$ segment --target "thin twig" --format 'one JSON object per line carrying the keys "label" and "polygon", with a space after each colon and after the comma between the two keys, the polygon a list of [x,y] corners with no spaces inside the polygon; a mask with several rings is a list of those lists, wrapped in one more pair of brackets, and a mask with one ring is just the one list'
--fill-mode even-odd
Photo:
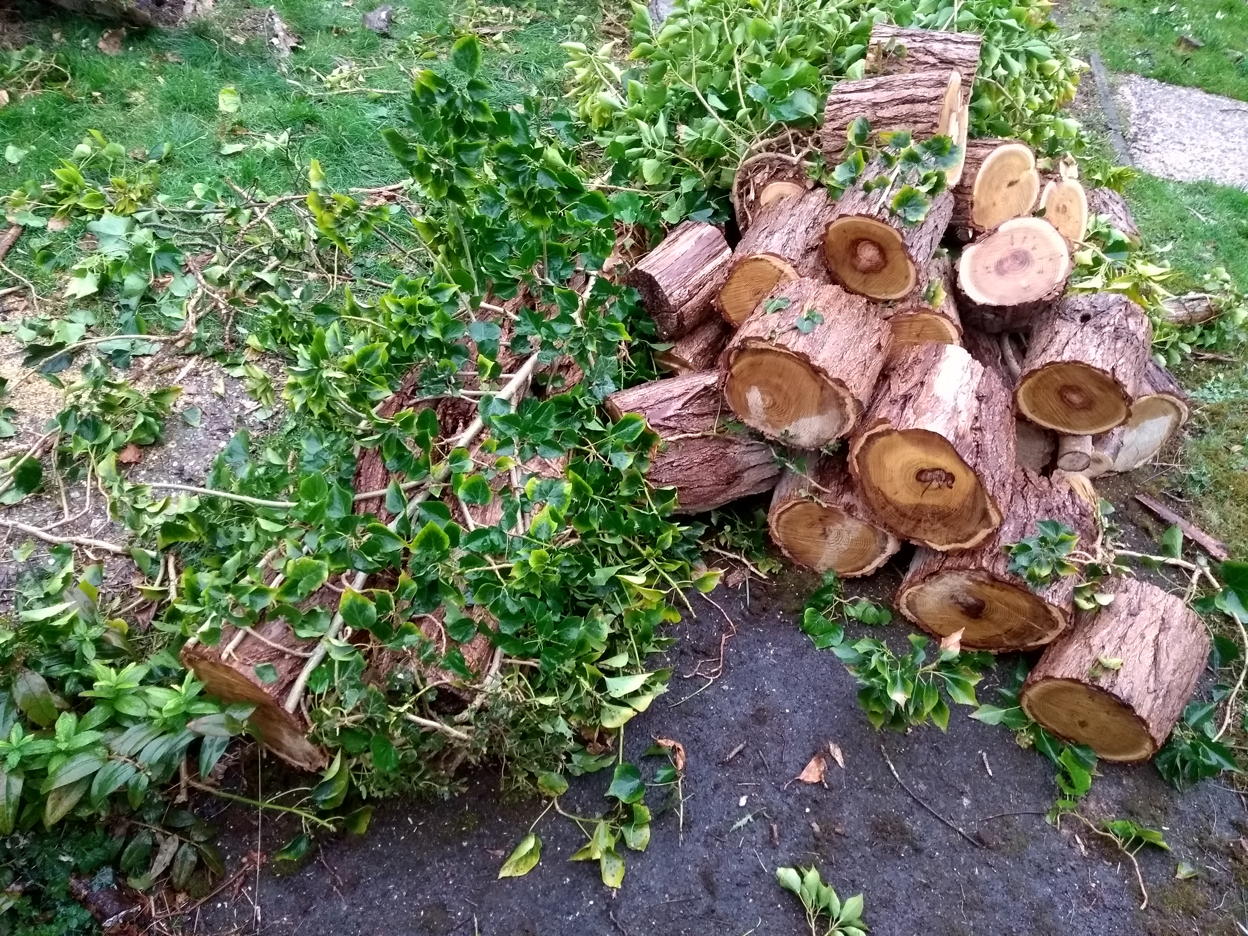
{"label": "thin twig", "polygon": [[880,744],[881,753],[889,769],[899,786],[917,803],[933,816],[968,842],[979,848],[986,848],[984,844],[971,836],[958,826],[938,812],[909,787],[900,777],[884,746]]}
{"label": "thin twig", "polygon": [[75,545],[99,550],[118,555],[129,555],[129,549],[116,544],[83,536],[71,536],[61,537],[50,534],[40,528],[16,521],[7,520],[0,518],[0,526],[8,528],[26,534],[42,541],[57,545]]}

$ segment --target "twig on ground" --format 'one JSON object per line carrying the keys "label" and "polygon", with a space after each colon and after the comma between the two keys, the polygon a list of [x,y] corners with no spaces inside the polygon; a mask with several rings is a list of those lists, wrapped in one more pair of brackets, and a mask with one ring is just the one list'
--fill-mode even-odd
{"label": "twig on ground", "polygon": [[28,535],[40,540],[56,545],[74,545],[111,553],[117,555],[129,555],[129,549],[110,542],[103,541],[83,536],[55,536],[40,528],[16,521],[7,520],[0,518],[0,526]]}
{"label": "twig on ground", "polygon": [[0,260],[3,260],[16,242],[20,236],[23,230],[23,226],[18,224],[12,224],[0,239]]}
{"label": "twig on ground", "polygon": [[890,771],[898,785],[917,803],[933,816],[968,842],[978,848],[985,848],[984,844],[971,836],[961,828],[938,812],[909,787],[900,777],[884,746],[880,744],[881,753]]}

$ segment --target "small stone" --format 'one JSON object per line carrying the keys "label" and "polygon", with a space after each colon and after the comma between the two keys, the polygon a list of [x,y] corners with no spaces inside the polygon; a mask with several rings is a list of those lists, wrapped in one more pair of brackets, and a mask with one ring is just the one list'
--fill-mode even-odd
{"label": "small stone", "polygon": [[362,21],[364,27],[380,35],[389,36],[393,20],[394,8],[387,3],[371,11],[364,14]]}

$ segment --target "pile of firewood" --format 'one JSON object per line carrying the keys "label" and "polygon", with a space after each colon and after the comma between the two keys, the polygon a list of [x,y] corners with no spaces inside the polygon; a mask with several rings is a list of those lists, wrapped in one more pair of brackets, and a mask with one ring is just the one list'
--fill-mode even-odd
{"label": "pile of firewood", "polygon": [[[1074,245],[1083,240],[1091,211],[1136,237],[1126,204],[1111,190],[1086,191],[1072,171],[1042,172],[1030,147],[1012,140],[966,140],[970,94],[979,61],[980,37],[878,26],[872,32],[867,77],[834,85],[819,138],[827,166],[835,164],[851,122],[865,117],[874,133],[905,129],[917,140],[946,134],[963,146],[961,161],[921,222],[905,224],[872,186],[869,171],[837,199],[807,174],[801,152],[754,152],[740,166],[733,192],[738,241],[706,222],[681,223],[627,274],[667,343],[662,362],[675,376],[616,393],[607,401],[611,413],[640,412],[662,439],[649,478],[676,489],[681,510],[696,513],[772,489],[769,530],[782,553],[803,566],[848,577],[875,572],[907,542],[917,546],[896,600],[907,619],[941,638],[961,632],[961,646],[998,652],[1047,648],[1024,688],[1022,705],[1037,722],[1114,760],[1137,760],[1154,755],[1170,731],[1205,664],[1208,637],[1198,618],[1177,599],[1132,578],[1102,585],[1117,600],[1097,614],[1075,613],[1073,576],[1035,590],[1010,570],[1005,547],[1035,533],[1038,520],[1058,521],[1079,534],[1081,549],[1095,548],[1098,525],[1091,476],[1134,469],[1153,457],[1188,416],[1175,379],[1151,359],[1151,324],[1142,309],[1120,294],[1067,294]],[[773,447],[788,447],[802,470],[783,469]]]}

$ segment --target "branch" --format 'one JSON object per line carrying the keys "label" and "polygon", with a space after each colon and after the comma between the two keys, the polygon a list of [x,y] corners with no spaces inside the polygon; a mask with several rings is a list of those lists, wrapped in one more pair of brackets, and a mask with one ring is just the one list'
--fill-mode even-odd
{"label": "branch", "polygon": [[16,521],[0,519],[1,526],[26,534],[40,540],[56,545],[75,545],[107,552],[117,555],[129,556],[129,550],[116,544],[87,537],[79,536],[73,536],[61,537],[50,534],[40,528]]}

